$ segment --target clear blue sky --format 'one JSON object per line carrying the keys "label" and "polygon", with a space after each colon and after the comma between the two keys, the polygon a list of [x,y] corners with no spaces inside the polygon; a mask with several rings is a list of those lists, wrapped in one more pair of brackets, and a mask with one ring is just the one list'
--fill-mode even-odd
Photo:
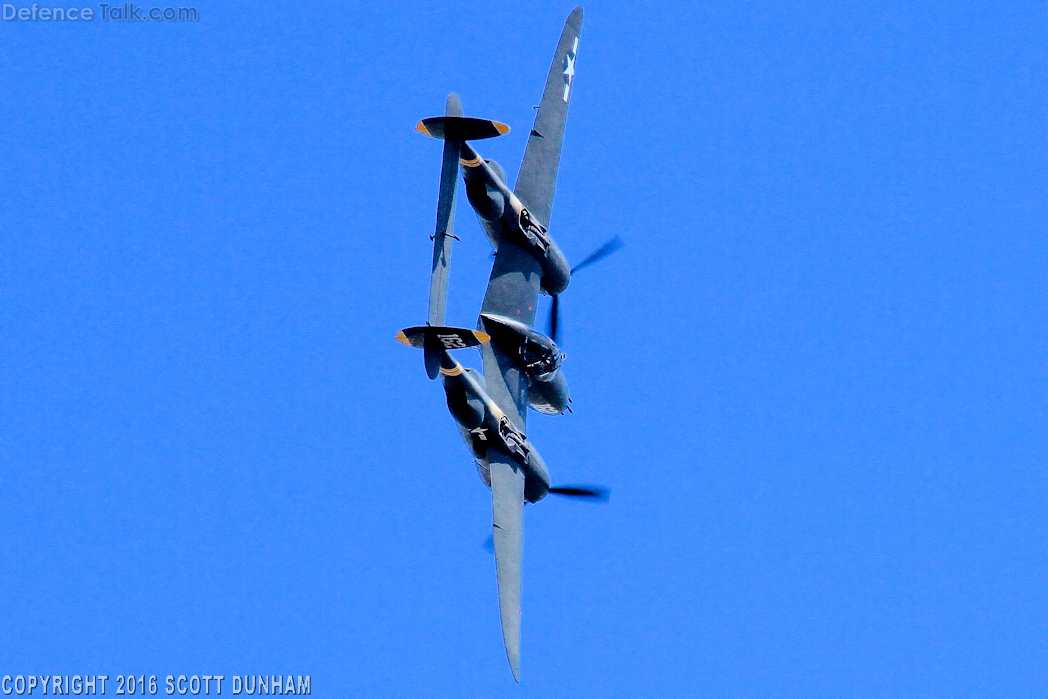
{"label": "clear blue sky", "polygon": [[[424,321],[441,145],[412,131],[417,119],[441,113],[447,92],[458,91],[467,113],[509,123],[512,133],[477,146],[515,175],[561,25],[574,3],[205,3],[198,23],[0,23],[0,674],[311,674],[313,695],[349,697],[1039,697],[1048,685],[1048,438],[1046,132],[1048,17],[1043,2],[855,2],[587,3],[551,232],[571,261],[618,233],[628,247],[575,280],[561,302],[574,416],[531,416],[529,431],[557,483],[606,483],[614,493],[603,507],[550,498],[526,510],[521,681],[514,686],[501,642],[489,535],[491,503],[419,354],[392,341],[397,329]],[[486,240],[460,196],[447,320],[473,325],[490,263]]]}

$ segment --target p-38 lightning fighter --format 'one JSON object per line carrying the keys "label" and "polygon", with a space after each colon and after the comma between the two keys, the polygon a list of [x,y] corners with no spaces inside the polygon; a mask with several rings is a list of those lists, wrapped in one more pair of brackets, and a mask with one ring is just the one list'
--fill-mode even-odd
{"label": "p-38 lightning fighter", "polygon": [[[567,383],[560,368],[565,356],[556,343],[560,294],[567,289],[572,273],[608,255],[622,244],[616,237],[572,269],[548,231],[582,21],[583,9],[577,6],[564,25],[514,189],[508,188],[505,172],[495,161],[483,159],[469,142],[505,135],[510,127],[494,121],[465,117],[457,95],[449,95],[444,116],[423,119],[415,129],[444,143],[435,227],[428,323],[398,332],[397,341],[423,349],[427,374],[431,380],[441,375],[448,407],[493,497],[493,540],[504,643],[514,679],[519,682],[519,659],[522,559],[522,517],[525,502],[537,503],[549,493],[595,499],[607,499],[607,490],[590,487],[551,487],[546,464],[525,433],[528,407],[545,414],[560,414],[570,409]],[[456,191],[460,164],[467,197],[496,253],[476,330],[444,326],[445,310]],[[451,356],[450,350],[477,346],[482,356],[483,374],[463,366]],[[534,329],[539,293],[552,295],[548,335]]]}

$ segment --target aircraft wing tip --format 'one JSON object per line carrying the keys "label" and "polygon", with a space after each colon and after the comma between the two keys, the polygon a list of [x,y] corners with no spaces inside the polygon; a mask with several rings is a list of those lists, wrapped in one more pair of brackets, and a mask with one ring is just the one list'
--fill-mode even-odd
{"label": "aircraft wing tip", "polygon": [[513,649],[507,646],[507,655],[509,662],[511,671],[515,682],[519,685],[519,648]]}

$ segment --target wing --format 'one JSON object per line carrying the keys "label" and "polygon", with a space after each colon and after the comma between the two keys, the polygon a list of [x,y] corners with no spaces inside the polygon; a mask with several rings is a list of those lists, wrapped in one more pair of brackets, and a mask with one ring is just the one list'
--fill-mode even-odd
{"label": "wing", "polygon": [[583,16],[582,7],[576,7],[568,17],[560,38],[518,176],[514,192],[535,218],[549,229],[568,106],[575,69],[575,62]]}
{"label": "wing", "polygon": [[493,540],[495,552],[500,610],[504,641],[508,659],[515,681],[519,682],[520,621],[522,573],[522,520],[524,501],[524,475],[509,455],[493,447],[489,452],[493,514]]}

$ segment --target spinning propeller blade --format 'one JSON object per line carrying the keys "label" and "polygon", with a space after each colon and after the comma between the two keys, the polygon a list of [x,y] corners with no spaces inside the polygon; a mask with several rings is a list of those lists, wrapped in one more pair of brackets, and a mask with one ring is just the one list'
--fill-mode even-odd
{"label": "spinning propeller blade", "polygon": [[[624,246],[624,241],[617,234],[571,269],[572,276],[578,271],[595,263],[607,257]],[[559,314],[559,295],[553,295],[547,325],[547,334],[554,342],[558,344]]]}
{"label": "spinning propeller blade", "polygon": [[620,236],[616,235],[600,247],[571,269],[572,274],[603,259],[623,247],[624,243]]}
{"label": "spinning propeller blade", "polygon": [[567,497],[573,497],[597,501],[607,502],[610,498],[610,490],[600,486],[582,486],[576,485],[551,488],[549,490],[550,493]]}

